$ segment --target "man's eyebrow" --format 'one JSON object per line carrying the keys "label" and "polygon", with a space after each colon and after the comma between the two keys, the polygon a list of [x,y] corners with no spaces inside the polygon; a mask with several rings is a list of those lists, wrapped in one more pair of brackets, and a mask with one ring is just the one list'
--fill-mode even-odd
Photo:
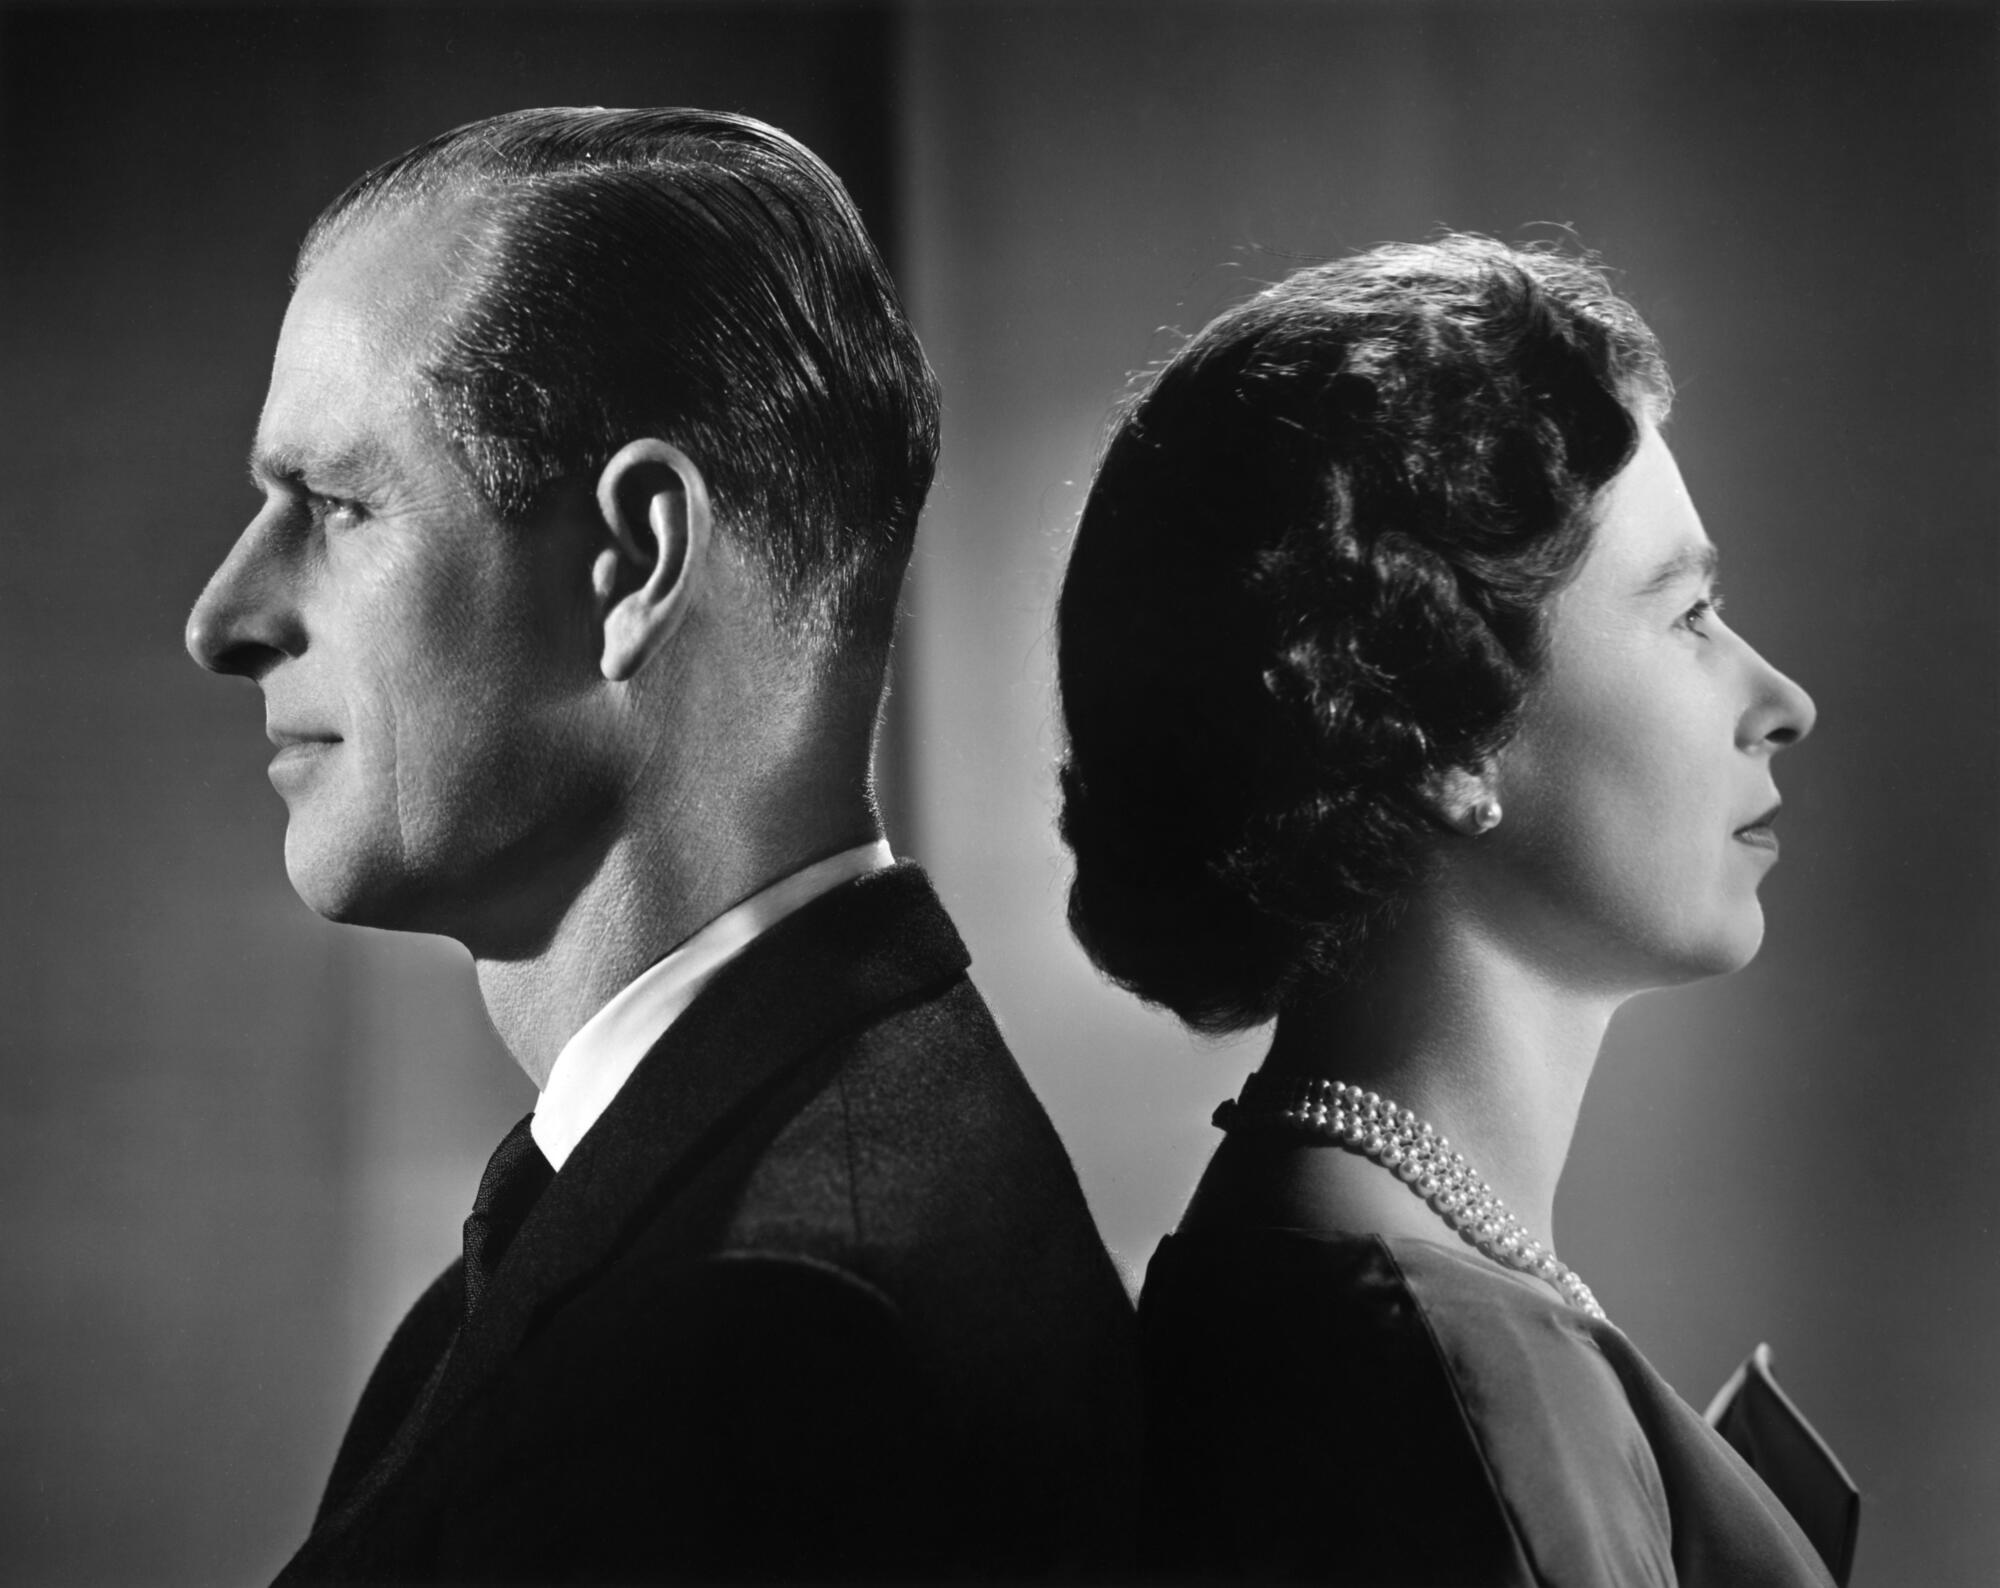
{"label": "man's eyebrow", "polygon": [[382,448],[364,440],[331,452],[319,453],[293,446],[253,447],[247,465],[253,485],[278,484],[299,488],[351,486],[380,472],[387,460]]}
{"label": "man's eyebrow", "polygon": [[1635,592],[1640,599],[1656,595],[1696,576],[1703,583],[1714,580],[1719,566],[1720,552],[1712,542],[1687,545],[1660,564]]}

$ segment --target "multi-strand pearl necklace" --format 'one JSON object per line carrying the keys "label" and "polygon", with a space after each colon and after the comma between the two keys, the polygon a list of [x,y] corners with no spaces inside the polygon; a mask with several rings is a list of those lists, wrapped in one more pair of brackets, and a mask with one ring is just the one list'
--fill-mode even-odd
{"label": "multi-strand pearl necklace", "polygon": [[1223,1103],[1214,1121],[1225,1130],[1253,1126],[1287,1129],[1331,1142],[1366,1157],[1395,1173],[1466,1241],[1497,1262],[1553,1283],[1569,1303],[1596,1321],[1607,1318],[1585,1282],[1530,1233],[1448,1141],[1410,1111],[1374,1093],[1346,1083],[1310,1077],[1281,1081],[1252,1075],[1240,1101]]}

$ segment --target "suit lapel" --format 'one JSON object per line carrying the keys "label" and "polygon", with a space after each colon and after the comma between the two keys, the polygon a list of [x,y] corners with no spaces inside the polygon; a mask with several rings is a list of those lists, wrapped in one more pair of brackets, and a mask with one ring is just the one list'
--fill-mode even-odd
{"label": "suit lapel", "polygon": [[647,1055],[570,1157],[516,1234],[478,1311],[461,1330],[425,1395],[380,1461],[292,1564],[296,1570],[323,1538],[350,1531],[385,1501],[410,1462],[516,1351],[542,1308],[575,1291],[618,1252],[643,1224],[641,1214],[666,1202],[830,1040],[964,972],[970,957],[920,868],[905,862],[824,894],[772,928],[723,968]]}

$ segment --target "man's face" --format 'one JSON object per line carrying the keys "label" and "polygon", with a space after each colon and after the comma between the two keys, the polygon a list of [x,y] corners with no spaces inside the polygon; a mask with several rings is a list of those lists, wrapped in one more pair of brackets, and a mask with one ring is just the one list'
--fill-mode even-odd
{"label": "man's face", "polygon": [[598,675],[590,629],[587,553],[575,515],[550,514],[548,523],[504,524],[485,506],[423,404],[416,369],[448,302],[452,217],[423,212],[365,226],[336,243],[300,282],[283,323],[251,467],[265,501],[203,593],[188,621],[188,649],[207,668],[252,677],[265,694],[267,735],[279,748],[269,773],[289,812],[285,862],[294,887],[312,907],[333,919],[466,935],[494,929],[539,877],[550,884],[601,824],[605,778],[591,760],[584,725]]}

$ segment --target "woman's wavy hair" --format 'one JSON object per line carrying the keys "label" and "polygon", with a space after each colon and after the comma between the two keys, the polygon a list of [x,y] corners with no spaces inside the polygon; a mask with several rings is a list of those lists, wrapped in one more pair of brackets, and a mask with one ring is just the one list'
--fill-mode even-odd
{"label": "woman's wavy hair", "polygon": [[1241,1029],[1274,1017],[1297,988],[1345,978],[1409,893],[1441,833],[1422,792],[1445,772],[1476,768],[1509,740],[1544,653],[1544,613],[1589,546],[1595,498],[1635,452],[1642,421],[1663,419],[1672,389],[1654,336],[1591,260],[1455,233],[1301,270],[1213,321],[1170,358],[1115,423],[1078,526],[1057,614],[1058,680],[1068,748],[1060,769],[1062,835],[1076,857],[1068,920],[1090,957],[1112,979],[1208,1033]]}

